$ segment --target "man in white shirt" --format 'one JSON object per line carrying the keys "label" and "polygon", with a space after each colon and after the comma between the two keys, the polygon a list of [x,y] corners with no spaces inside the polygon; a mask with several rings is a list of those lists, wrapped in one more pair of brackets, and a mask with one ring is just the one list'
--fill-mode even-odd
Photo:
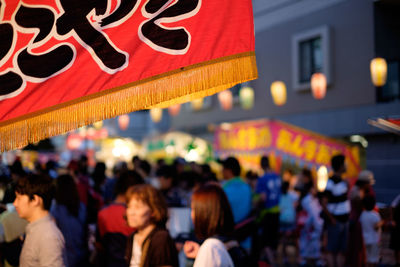
{"label": "man in white shirt", "polygon": [[18,179],[15,190],[16,196],[14,203],[16,210],[21,218],[26,219],[29,223],[26,228],[26,236],[20,256],[20,267],[66,267],[65,241],[62,234],[57,227],[53,219],[50,217],[49,212],[53,195],[53,187],[51,178],[37,175],[29,175]]}

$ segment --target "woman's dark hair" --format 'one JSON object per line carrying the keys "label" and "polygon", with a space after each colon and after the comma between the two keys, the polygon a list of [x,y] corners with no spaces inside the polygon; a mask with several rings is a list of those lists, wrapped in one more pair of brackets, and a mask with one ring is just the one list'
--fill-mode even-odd
{"label": "woman's dark hair", "polygon": [[161,166],[156,172],[156,176],[159,177],[163,177],[166,179],[171,179],[172,181],[172,186],[176,186],[177,184],[177,174],[175,169],[173,166],[165,165],[163,166]]}
{"label": "woman's dark hair", "polygon": [[355,184],[356,185],[361,188],[365,186],[370,184],[370,183],[369,181],[357,180]]}
{"label": "woman's dark hair", "polygon": [[176,171],[173,167],[168,165],[163,165],[165,166],[162,166],[156,171],[156,175],[157,177],[161,177],[162,176],[166,178],[170,178],[174,179],[176,175]]}
{"label": "woman's dark hair", "polygon": [[79,217],[80,200],[79,195],[75,181],[71,175],[60,175],[56,180],[56,190],[55,197],[56,203],[60,205],[64,205],[67,209],[69,213],[75,217]]}
{"label": "woman's dark hair", "polygon": [[17,158],[14,162],[10,167],[10,170],[11,174],[14,174],[19,176],[20,177],[24,176],[26,174],[23,168],[21,161]]}
{"label": "woman's dark hair", "polygon": [[49,210],[51,206],[51,202],[54,195],[54,186],[51,178],[47,176],[43,175],[29,174],[18,179],[15,188],[15,192],[22,195],[27,195],[31,201],[34,199],[34,194],[42,198],[43,203],[43,207],[45,210]]}
{"label": "woman's dark hair", "polygon": [[343,166],[344,166],[345,162],[345,156],[341,154],[334,156],[331,159],[331,163],[332,169],[336,172],[340,171]]}
{"label": "woman's dark hair", "polygon": [[313,177],[312,178],[312,173],[309,169],[305,168],[303,169],[302,169],[301,173],[303,177],[307,177],[307,181],[303,184],[301,189],[300,190],[300,201],[305,197],[314,186]]}
{"label": "woman's dark hair", "polygon": [[288,181],[284,181],[282,184],[281,189],[282,194],[287,194],[289,189],[289,185],[290,185]]}
{"label": "woman's dark hair", "polygon": [[192,207],[194,214],[194,229],[197,237],[204,240],[210,237],[217,235],[227,237],[231,236],[233,234],[234,226],[234,221],[231,208],[227,198],[222,188],[217,183],[207,183],[199,188],[193,193],[192,200]]}
{"label": "woman's dark hair", "polygon": [[303,168],[301,172],[302,176],[307,177],[309,180],[310,181],[312,182],[313,180],[313,178],[311,170],[307,168]]}
{"label": "woman's dark hair", "polygon": [[376,204],[376,200],[374,196],[368,195],[366,196],[365,196],[363,200],[362,200],[364,208],[368,211],[369,211],[373,210]]}
{"label": "woman's dark hair", "polygon": [[141,184],[144,184],[144,181],[141,175],[137,172],[133,170],[129,170],[121,173],[119,177],[118,177],[115,185],[114,190],[115,195],[125,194],[129,189],[130,187]]}
{"label": "woman's dark hair", "polygon": [[247,171],[245,176],[246,178],[247,179],[253,181],[257,180],[258,178],[258,177],[257,173],[256,173],[252,171]]}
{"label": "woman's dark hair", "polygon": [[141,160],[139,166],[142,171],[147,175],[150,175],[151,171],[151,167],[150,163],[146,160]]}
{"label": "woman's dark hair", "polygon": [[105,182],[106,178],[106,173],[105,175],[106,170],[106,166],[104,162],[97,162],[94,169],[92,174],[92,178],[94,183],[94,187],[95,191],[100,192],[101,192],[101,185]]}

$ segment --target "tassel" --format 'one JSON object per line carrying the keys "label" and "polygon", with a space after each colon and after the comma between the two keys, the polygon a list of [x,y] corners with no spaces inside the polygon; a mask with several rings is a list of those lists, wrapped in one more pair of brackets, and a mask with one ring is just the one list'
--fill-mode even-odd
{"label": "tassel", "polygon": [[9,120],[0,123],[0,152],[24,147],[30,143],[34,143],[46,138],[62,134],[86,125],[99,121],[135,111],[157,107],[165,108],[171,105],[186,102],[211,95],[229,88],[237,84],[258,78],[254,51],[243,53],[208,61],[182,68],[149,78],[131,83],[115,88],[106,90],[47,108]]}

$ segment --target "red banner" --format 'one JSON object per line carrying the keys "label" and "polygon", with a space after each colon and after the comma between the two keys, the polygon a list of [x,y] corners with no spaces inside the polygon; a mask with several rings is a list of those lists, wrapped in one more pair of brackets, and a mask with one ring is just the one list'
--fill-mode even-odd
{"label": "red banner", "polygon": [[14,148],[39,139],[61,133],[92,122],[137,110],[158,106],[164,107],[171,104],[209,95],[230,87],[235,84],[256,78],[258,73],[255,66],[253,22],[251,0],[225,0],[213,1],[191,0],[115,0],[93,1],[67,0],[35,0],[13,1],[0,0],[0,150]]}

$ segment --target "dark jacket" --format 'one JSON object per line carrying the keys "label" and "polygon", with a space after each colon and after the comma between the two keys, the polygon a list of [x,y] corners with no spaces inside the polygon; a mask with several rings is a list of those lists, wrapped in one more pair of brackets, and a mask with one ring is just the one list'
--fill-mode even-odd
{"label": "dark jacket", "polygon": [[[146,238],[142,244],[141,267],[171,266],[175,267],[179,267],[178,258],[178,254],[174,242],[170,236],[168,231],[164,228],[156,227]],[[127,263],[129,267],[132,256],[132,249],[133,245],[134,233],[129,237],[127,242],[126,257]]]}

